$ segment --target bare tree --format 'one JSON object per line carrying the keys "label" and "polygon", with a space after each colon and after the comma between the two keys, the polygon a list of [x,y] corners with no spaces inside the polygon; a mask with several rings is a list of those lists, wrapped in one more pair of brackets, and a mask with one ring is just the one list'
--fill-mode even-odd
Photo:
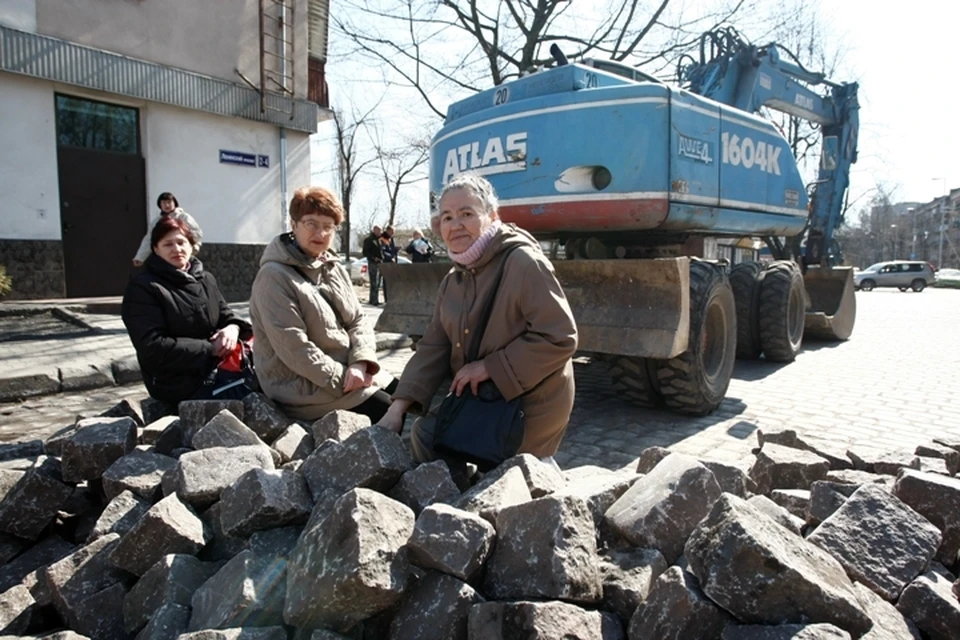
{"label": "bare tree", "polygon": [[340,198],[345,214],[341,236],[341,251],[345,257],[349,254],[351,231],[353,195],[357,183],[363,171],[376,160],[375,156],[361,157],[358,144],[358,135],[369,125],[375,106],[361,115],[351,110],[348,115],[339,109],[334,109],[333,114],[338,156],[337,178]]}
{"label": "bare tree", "polygon": [[909,210],[902,204],[898,205],[895,201],[897,187],[880,183],[874,187],[872,196],[868,202],[859,209],[858,225],[844,225],[837,231],[837,239],[842,245],[846,263],[863,267],[881,261],[901,258],[910,247],[911,231]]}
{"label": "bare tree", "polygon": [[383,68],[385,82],[413,89],[432,112],[442,118],[445,112],[437,101],[450,98],[445,93],[477,92],[553,62],[550,46],[556,43],[570,60],[595,57],[640,64],[663,62],[694,46],[700,32],[726,22],[747,5],[754,6],[753,0],[718,0],[715,10],[701,11],[698,18],[684,22],[682,8],[669,17],[670,0],[613,0],[588,6],[568,0],[345,0],[343,9],[330,16],[334,27],[350,45],[347,55],[364,57]]}
{"label": "bare tree", "polygon": [[[778,5],[765,38],[777,43],[786,61],[814,72],[822,72],[830,81],[843,81],[834,77],[847,50],[840,39],[833,39],[827,33],[816,2],[812,0],[793,0],[793,2]],[[816,159],[819,155],[821,136],[820,127],[808,121],[779,112],[771,112],[763,114],[778,126],[790,145],[794,156],[802,166],[808,159]]]}
{"label": "bare tree", "polygon": [[386,146],[378,128],[372,128],[373,145],[379,166],[379,176],[387,193],[388,225],[395,225],[400,193],[403,187],[425,180],[428,176],[421,170],[429,157],[429,139],[423,138],[401,142],[395,146]]}

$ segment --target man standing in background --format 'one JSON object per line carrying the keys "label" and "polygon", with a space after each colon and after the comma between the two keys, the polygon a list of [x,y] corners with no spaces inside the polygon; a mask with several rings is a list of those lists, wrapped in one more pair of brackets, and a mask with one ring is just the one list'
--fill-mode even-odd
{"label": "man standing in background", "polygon": [[385,229],[385,233],[389,238],[388,247],[384,249],[383,262],[397,262],[398,254],[398,249],[394,239],[395,230],[392,225],[388,225]]}
{"label": "man standing in background", "polygon": [[379,296],[380,282],[379,265],[384,259],[380,238],[383,232],[379,225],[374,225],[369,235],[364,238],[362,249],[363,256],[367,261],[367,266],[370,283],[369,305],[379,306]]}

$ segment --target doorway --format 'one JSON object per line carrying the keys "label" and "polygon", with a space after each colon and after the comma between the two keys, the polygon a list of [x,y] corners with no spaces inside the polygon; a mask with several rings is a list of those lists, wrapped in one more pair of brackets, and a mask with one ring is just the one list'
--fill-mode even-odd
{"label": "doorway", "polygon": [[68,297],[122,296],[132,269],[132,258],[146,230],[146,207],[145,164],[141,153],[139,109],[71,96],[56,94],[58,175],[61,204],[60,208],[66,291]]}

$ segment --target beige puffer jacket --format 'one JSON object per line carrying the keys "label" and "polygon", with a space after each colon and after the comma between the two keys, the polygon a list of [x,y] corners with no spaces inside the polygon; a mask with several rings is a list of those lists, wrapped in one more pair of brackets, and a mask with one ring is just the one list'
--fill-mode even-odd
{"label": "beige puffer jacket", "polygon": [[[322,259],[312,259],[302,253],[287,233],[274,239],[265,249],[251,293],[250,312],[254,330],[254,358],[257,375],[264,393],[279,404],[281,409],[294,419],[314,420],[335,409],[353,409],[374,394],[379,387],[373,386],[343,394],[342,388],[345,369],[354,362],[365,361],[371,363],[373,373],[379,372],[380,367],[376,360],[376,339],[345,270],[337,261],[337,255],[329,250]],[[318,285],[337,308],[332,308],[317,290]],[[307,282],[293,267],[298,268],[312,280]]]}

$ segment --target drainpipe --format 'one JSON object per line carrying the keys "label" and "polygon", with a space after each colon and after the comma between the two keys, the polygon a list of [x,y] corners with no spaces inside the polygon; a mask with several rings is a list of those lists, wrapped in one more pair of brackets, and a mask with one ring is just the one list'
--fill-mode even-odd
{"label": "drainpipe", "polygon": [[279,135],[280,151],[280,178],[281,200],[281,233],[287,230],[287,169],[286,165],[287,147],[287,133],[285,127],[280,127]]}
{"label": "drainpipe", "polygon": [[[281,126],[279,130],[280,165],[281,215],[281,232],[287,231],[287,132],[285,127]],[[287,74],[285,53],[287,28],[286,19],[286,7],[284,2],[279,3],[279,19],[281,35],[279,42],[279,53],[280,75],[285,87]]]}

